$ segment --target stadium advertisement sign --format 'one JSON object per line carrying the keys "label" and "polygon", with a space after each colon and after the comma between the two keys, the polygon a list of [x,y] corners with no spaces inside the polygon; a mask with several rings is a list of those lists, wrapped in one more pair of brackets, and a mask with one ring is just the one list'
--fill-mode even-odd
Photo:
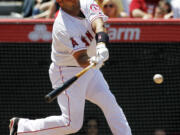
{"label": "stadium advertisement sign", "polygon": [[[127,21],[129,20],[123,20],[119,19],[114,20],[110,19],[106,24],[107,30],[108,28],[108,33],[110,38],[110,42],[165,42],[163,41],[170,42],[180,42],[180,37],[179,39],[180,31],[180,20],[173,21],[167,20],[163,21],[153,20],[140,20],[142,21],[133,20]],[[0,20],[0,42],[3,43],[21,43],[25,42],[30,43],[28,42],[43,43],[50,43],[52,40],[52,31],[53,21],[55,20],[47,20],[43,19],[39,20],[33,20],[29,19],[19,20],[13,19],[11,20],[4,19]]]}

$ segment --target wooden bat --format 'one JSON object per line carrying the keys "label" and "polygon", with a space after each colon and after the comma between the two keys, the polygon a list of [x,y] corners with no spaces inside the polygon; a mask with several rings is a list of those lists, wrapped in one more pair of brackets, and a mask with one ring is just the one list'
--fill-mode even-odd
{"label": "wooden bat", "polygon": [[65,82],[64,83],[64,84],[56,89],[53,90],[45,96],[45,98],[46,102],[50,103],[60,94],[70,86],[81,76],[94,66],[95,66],[95,64],[91,64],[85,68],[74,76]]}

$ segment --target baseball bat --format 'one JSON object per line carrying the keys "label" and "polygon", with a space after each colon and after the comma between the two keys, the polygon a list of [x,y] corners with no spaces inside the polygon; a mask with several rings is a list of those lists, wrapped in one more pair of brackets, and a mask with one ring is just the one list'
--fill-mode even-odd
{"label": "baseball bat", "polygon": [[64,84],[48,93],[45,97],[46,102],[49,103],[50,103],[60,94],[70,86],[81,76],[94,66],[95,66],[95,64],[91,64],[85,68],[81,71],[68,80],[64,82]]}

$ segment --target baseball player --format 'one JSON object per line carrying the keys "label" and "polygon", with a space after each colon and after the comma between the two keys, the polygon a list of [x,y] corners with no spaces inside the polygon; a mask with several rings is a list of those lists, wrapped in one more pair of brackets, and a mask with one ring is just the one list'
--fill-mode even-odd
{"label": "baseball player", "polygon": [[50,79],[52,83],[52,87],[55,89],[61,85],[67,80],[73,76],[91,63],[96,63],[96,66],[81,77],[65,91],[57,97],[58,104],[62,112],[62,116],[52,116],[45,118],[33,120],[15,117],[10,120],[10,135],[60,135],[71,134],[77,132],[82,126],[83,121],[85,100],[88,100],[97,105],[101,108],[103,112],[111,130],[114,135],[131,135],[131,131],[128,123],[122,110],[117,103],[115,98],[109,89],[109,87],[102,74],[99,68],[101,68],[103,64],[109,57],[108,49],[105,47],[108,42],[108,36],[104,27],[104,22],[108,19],[102,12],[97,4],[94,0],[57,0],[61,8],[53,26],[52,41],[52,51],[51,55],[52,63],[49,70]]}

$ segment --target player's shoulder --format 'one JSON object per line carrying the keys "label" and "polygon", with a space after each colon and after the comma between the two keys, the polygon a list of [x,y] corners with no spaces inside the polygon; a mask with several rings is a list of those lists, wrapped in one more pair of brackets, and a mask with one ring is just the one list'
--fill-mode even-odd
{"label": "player's shoulder", "polygon": [[67,31],[66,27],[65,26],[64,21],[60,20],[63,19],[59,16],[58,18],[58,15],[54,22],[53,29],[54,32],[57,33],[65,34]]}
{"label": "player's shoulder", "polygon": [[90,9],[89,8],[93,3],[94,5],[95,0],[80,0],[81,6],[84,8]]}
{"label": "player's shoulder", "polygon": [[63,28],[64,26],[64,21],[62,21],[62,16],[60,16],[58,15],[55,20],[54,23],[54,27],[59,27]]}
{"label": "player's shoulder", "polygon": [[81,4],[81,8],[83,9],[86,14],[93,13],[94,11],[94,13],[101,10],[100,9],[100,8],[95,0],[80,0]]}
{"label": "player's shoulder", "polygon": [[77,28],[76,26],[71,23],[73,22],[68,20],[70,19],[64,18],[63,18],[60,16],[56,18],[54,22],[53,29],[54,34],[61,36],[65,38],[76,36],[78,33]]}

